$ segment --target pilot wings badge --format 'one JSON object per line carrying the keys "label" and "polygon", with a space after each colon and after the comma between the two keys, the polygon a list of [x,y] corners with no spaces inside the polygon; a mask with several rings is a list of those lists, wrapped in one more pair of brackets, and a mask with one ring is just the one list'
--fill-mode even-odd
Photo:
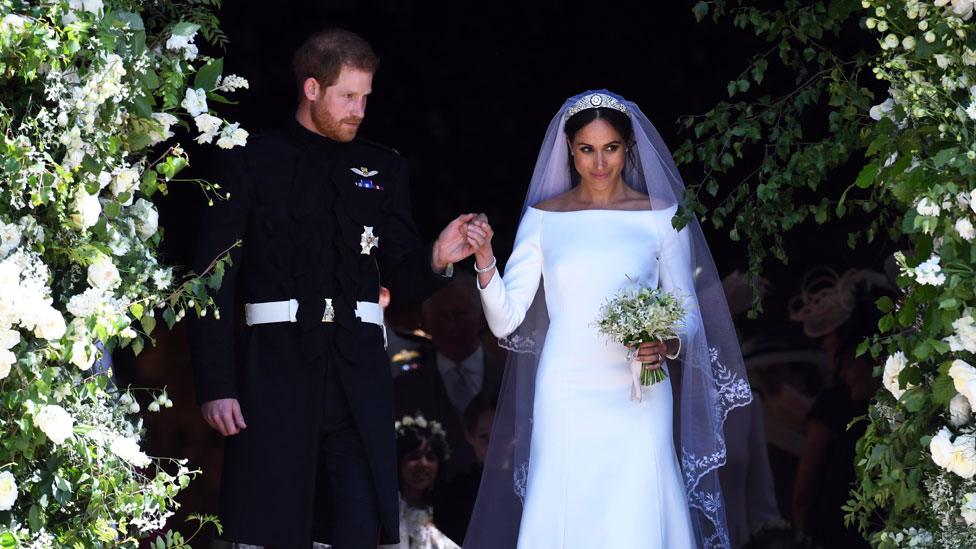
{"label": "pilot wings badge", "polygon": [[358,180],[354,183],[358,187],[366,189],[383,191],[383,187],[375,183],[371,178],[379,173],[377,170],[371,170],[366,167],[361,167],[357,168],[349,168],[354,173],[362,178]]}

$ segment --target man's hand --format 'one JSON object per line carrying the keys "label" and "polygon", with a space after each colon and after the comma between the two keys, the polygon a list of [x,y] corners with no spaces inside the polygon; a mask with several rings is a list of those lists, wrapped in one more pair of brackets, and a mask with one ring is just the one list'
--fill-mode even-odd
{"label": "man's hand", "polygon": [[206,422],[223,436],[231,436],[237,434],[246,427],[237,398],[226,398],[204,402],[201,407],[203,416]]}
{"label": "man's hand", "polygon": [[436,273],[442,273],[449,263],[456,263],[468,257],[475,251],[469,242],[467,236],[468,224],[475,218],[475,214],[463,214],[448,224],[442,231],[433,246],[432,267]]}

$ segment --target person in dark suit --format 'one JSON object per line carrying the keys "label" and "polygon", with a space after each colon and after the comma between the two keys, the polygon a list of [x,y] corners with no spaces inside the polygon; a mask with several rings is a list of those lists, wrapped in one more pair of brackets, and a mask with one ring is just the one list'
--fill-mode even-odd
{"label": "person in dark suit", "polygon": [[[399,533],[392,381],[385,349],[382,310],[377,302],[381,282],[405,302],[419,302],[446,283],[455,263],[471,253],[464,240],[471,214],[450,222],[433,245],[423,245],[411,217],[406,164],[395,151],[356,138],[378,61],[368,43],[351,32],[333,28],[311,36],[294,55],[294,67],[301,100],[294,120],[220,159],[216,180],[230,196],[205,212],[195,258],[197,273],[237,241],[220,288],[212,298],[221,313],[203,318],[192,325],[191,346],[197,396],[206,421],[226,438],[219,516],[223,526],[222,540],[235,544],[307,549],[315,541],[331,543],[334,549],[375,548],[378,541],[395,542]],[[246,326],[237,338],[233,327],[242,314]]]}
{"label": "person in dark suit", "polygon": [[465,273],[458,273],[446,287],[440,290],[424,303],[422,312],[424,327],[430,335],[434,351],[417,368],[403,373],[394,382],[397,415],[410,415],[419,411],[426,417],[440,422],[447,432],[447,440],[450,447],[455,449],[451,460],[444,464],[444,480],[450,481],[459,473],[469,470],[476,462],[474,452],[464,437],[463,412],[475,397],[481,393],[490,400],[497,394],[505,364],[505,354],[492,339],[482,342],[483,315],[474,277]]}

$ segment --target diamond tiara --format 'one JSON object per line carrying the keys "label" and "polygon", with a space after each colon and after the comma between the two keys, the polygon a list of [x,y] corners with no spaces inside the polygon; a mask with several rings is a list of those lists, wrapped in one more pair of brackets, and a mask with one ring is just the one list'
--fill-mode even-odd
{"label": "diamond tiara", "polygon": [[584,110],[594,108],[608,108],[616,110],[629,115],[629,110],[622,102],[611,96],[603,93],[592,93],[584,96],[578,100],[567,110],[566,115],[567,119]]}

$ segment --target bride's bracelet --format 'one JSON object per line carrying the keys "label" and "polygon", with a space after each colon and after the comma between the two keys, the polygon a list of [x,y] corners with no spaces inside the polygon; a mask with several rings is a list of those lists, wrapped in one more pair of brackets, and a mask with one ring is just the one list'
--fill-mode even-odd
{"label": "bride's bracelet", "polygon": [[677,358],[680,354],[681,348],[681,341],[680,337],[678,338],[677,339],[678,343],[678,347],[676,351],[672,354],[665,354],[666,358],[673,360]]}
{"label": "bride's bracelet", "polygon": [[494,255],[491,260],[487,266],[483,268],[480,268],[477,263],[477,260],[475,260],[474,265],[474,270],[478,273],[486,273],[490,271],[496,267],[497,260]]}

